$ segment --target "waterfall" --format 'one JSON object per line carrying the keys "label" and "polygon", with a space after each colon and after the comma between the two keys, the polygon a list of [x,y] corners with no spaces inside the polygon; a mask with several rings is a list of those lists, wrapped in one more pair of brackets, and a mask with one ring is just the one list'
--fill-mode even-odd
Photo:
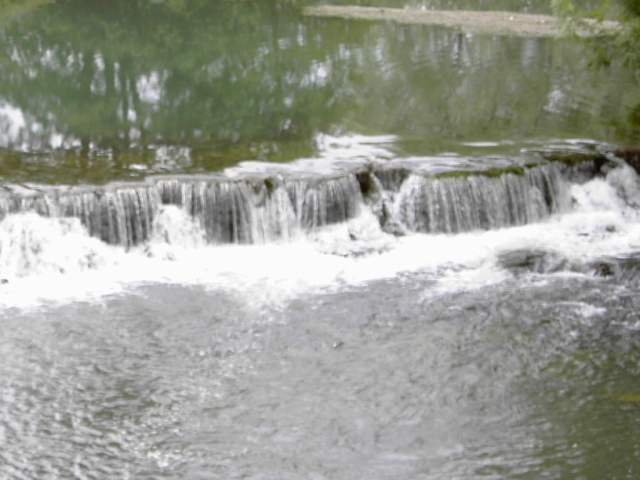
{"label": "waterfall", "polygon": [[296,217],[283,185],[276,184],[277,179],[236,181],[217,178],[195,178],[160,179],[155,184],[163,204],[175,205],[184,208],[188,213],[199,221],[205,230],[207,241],[211,243],[262,243],[280,238],[288,239],[296,233]]}
{"label": "waterfall", "polygon": [[154,213],[158,205],[158,197],[155,188],[145,184],[116,184],[103,187],[69,189],[53,188],[30,192],[26,196],[19,193],[6,195],[0,202],[0,217],[12,213],[33,212],[46,217],[68,217],[80,219],[90,234],[110,244],[116,244],[128,247],[144,242],[150,238]]}
{"label": "waterfall", "polygon": [[306,230],[312,230],[327,225],[343,222],[357,215],[362,201],[360,186],[355,175],[350,174],[345,176],[326,179],[321,181],[293,180],[287,182],[287,190],[302,228]]}
{"label": "waterfall", "polygon": [[413,173],[402,184],[395,198],[391,211],[394,220],[405,226],[409,231],[431,233],[456,233],[482,229],[493,229],[510,226],[522,225],[538,221],[560,210],[561,206],[567,204],[563,199],[563,189],[560,169],[555,165],[547,165],[520,171],[516,173],[506,173],[494,177],[482,174],[436,177]]}
{"label": "waterfall", "polygon": [[387,232],[397,234],[411,232],[438,233],[455,233],[520,225],[538,221],[567,207],[565,179],[571,173],[561,164],[547,163],[527,168],[519,167],[472,172],[467,171],[430,175],[419,169],[383,165],[328,175],[263,175],[230,177],[225,175],[193,175],[149,177],[145,182],[112,184],[92,187],[37,187],[21,188],[6,186],[0,196],[0,220],[12,213],[35,212],[42,217],[78,218],[90,235],[110,244],[128,248],[147,242],[153,235],[155,217],[162,205],[172,205],[181,209],[201,226],[207,242],[211,244],[251,244],[287,240],[325,226],[345,222],[360,215],[362,208],[369,208]]}
{"label": "waterfall", "polygon": [[182,208],[202,225],[209,243],[235,243],[242,244],[263,243],[282,239],[286,240],[303,231],[311,231],[320,227],[349,220],[359,213],[362,197],[356,175],[348,174],[332,178],[285,179],[278,177],[239,179],[230,179],[222,176],[156,177],[142,183],[108,185],[104,187],[52,188],[7,193],[0,195],[0,219],[11,213],[34,212],[45,217],[78,218],[91,235],[109,244],[120,245],[128,248],[146,242],[152,235],[155,214],[161,205],[174,205]]}

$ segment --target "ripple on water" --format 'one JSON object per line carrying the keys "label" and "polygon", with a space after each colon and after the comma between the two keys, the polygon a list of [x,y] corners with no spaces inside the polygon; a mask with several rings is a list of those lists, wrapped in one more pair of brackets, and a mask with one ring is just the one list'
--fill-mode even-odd
{"label": "ripple on water", "polygon": [[584,277],[549,277],[547,284],[536,284],[521,276],[491,287],[424,298],[421,292],[430,285],[418,276],[401,280],[382,280],[338,292],[315,295],[264,316],[237,296],[190,287],[145,287],[135,295],[112,298],[103,305],[77,304],[3,319],[0,348],[6,361],[0,366],[0,424],[5,446],[0,454],[8,478],[63,476],[71,470],[88,477],[175,478],[239,477],[260,478],[396,478],[398,472],[409,478],[493,477],[554,472],[558,475],[580,476],[603,471],[589,459],[592,452],[611,442],[620,446],[610,454],[621,461],[611,469],[633,468],[636,421],[629,395],[640,361],[640,340],[632,331],[637,319],[630,315],[639,306],[635,296],[619,306],[614,295],[620,287],[609,281]]}

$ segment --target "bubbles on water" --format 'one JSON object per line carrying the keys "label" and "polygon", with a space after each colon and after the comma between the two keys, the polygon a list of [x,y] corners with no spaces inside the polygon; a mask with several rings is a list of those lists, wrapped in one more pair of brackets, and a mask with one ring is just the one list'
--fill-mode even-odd
{"label": "bubbles on water", "polygon": [[113,259],[113,249],[96,239],[89,236],[79,219],[69,218],[59,219],[45,218],[33,213],[11,215],[0,223],[0,276],[7,279],[55,273],[60,274],[98,269],[111,263]]}
{"label": "bubbles on water", "polygon": [[626,165],[620,165],[608,172],[606,177],[594,179],[582,185],[573,185],[571,189],[571,195],[577,210],[585,211],[614,211],[626,216],[639,217],[638,209],[640,205],[640,180],[634,170]]}
{"label": "bubbles on water", "polygon": [[[607,255],[622,255],[640,249],[640,217],[635,207],[639,193],[637,175],[628,168],[618,167],[608,172],[607,176],[569,187],[574,206],[570,211],[552,216],[545,221],[516,227],[458,233],[414,234],[398,237],[385,233],[373,209],[359,200],[357,216],[326,225],[319,221],[305,234],[286,236],[275,242],[265,234],[263,243],[256,245],[212,245],[206,235],[202,217],[192,215],[183,205],[160,205],[154,214],[152,236],[147,242],[128,251],[121,247],[111,247],[90,236],[78,219],[41,217],[33,213],[8,215],[0,225],[0,278],[27,279],[34,285],[48,285],[29,294],[24,288],[16,298],[59,299],[82,296],[83,292],[114,292],[144,283],[166,283],[204,286],[236,293],[245,297],[251,305],[282,305],[304,294],[348,288],[377,280],[415,274],[432,279],[429,295],[473,289],[495,284],[521,274],[547,274],[566,270],[587,273],[594,261]],[[12,304],[10,292],[20,291],[19,285],[3,285],[0,289],[3,303]],[[334,202],[328,194],[325,199],[313,197],[314,205]],[[49,275],[65,276],[64,282],[51,281]],[[349,188],[357,189],[355,178],[349,178]],[[282,189],[283,201],[291,202],[286,191]]]}
{"label": "bubbles on water", "polygon": [[336,136],[327,134],[318,134],[315,139],[316,146],[320,157],[332,160],[339,159],[344,160],[348,159],[369,158],[384,158],[388,159],[393,157],[392,147],[398,139],[396,136],[390,135],[371,136],[352,134],[348,134]]}
{"label": "bubbles on water", "polygon": [[607,309],[604,307],[600,307],[583,302],[562,302],[557,305],[562,305],[570,308],[581,317],[585,319],[590,319],[594,317],[601,317],[607,313]]}
{"label": "bubbles on water", "polygon": [[373,213],[367,209],[362,212],[359,216],[345,223],[335,225],[314,233],[308,237],[317,247],[318,251],[326,254],[353,258],[386,252],[393,248],[395,244],[394,237],[382,231],[379,221]]}
{"label": "bubbles on water", "polygon": [[634,170],[629,165],[621,165],[607,173],[607,182],[615,189],[617,194],[622,198],[629,207],[636,209],[640,208],[640,179]]}
{"label": "bubbles on water", "polygon": [[206,243],[205,233],[201,226],[184,210],[176,206],[167,205],[162,207],[156,215],[154,222],[154,233],[152,239],[152,243],[163,243],[183,247],[190,247],[194,248],[202,246]]}
{"label": "bubbles on water", "polygon": [[201,248],[206,245],[206,233],[200,224],[183,209],[179,207],[171,205],[167,205],[160,208],[155,217],[153,228],[153,235],[150,242],[140,249],[146,256],[175,261],[177,252],[181,250]]}
{"label": "bubbles on water", "polygon": [[625,209],[625,204],[617,194],[614,188],[604,179],[595,179],[584,185],[573,185],[570,191],[576,210],[586,212],[609,211],[619,211]]}

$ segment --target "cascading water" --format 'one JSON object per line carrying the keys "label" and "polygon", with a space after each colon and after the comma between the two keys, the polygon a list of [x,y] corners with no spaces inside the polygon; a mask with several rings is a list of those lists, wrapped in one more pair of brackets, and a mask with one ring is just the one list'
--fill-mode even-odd
{"label": "cascading water", "polygon": [[159,203],[156,189],[149,185],[134,184],[130,185],[114,184],[103,188],[95,187],[38,189],[25,192],[4,194],[0,200],[0,216],[18,213],[33,212],[46,217],[65,217],[78,218],[86,228],[90,235],[97,237],[107,243],[121,245],[128,247],[141,243],[149,239],[152,229],[154,213]]}
{"label": "cascading water", "polygon": [[489,175],[483,172],[446,176],[430,176],[417,171],[380,169],[349,171],[333,176],[277,176],[237,178],[231,179],[221,175],[208,176],[154,177],[143,183],[108,185],[104,187],[44,188],[7,192],[0,199],[0,213],[3,217],[10,214],[32,212],[47,217],[79,218],[90,234],[109,244],[131,247],[147,242],[153,234],[154,217],[162,204],[179,206],[204,228],[207,241],[213,244],[252,244],[291,239],[301,232],[312,232],[321,227],[344,222],[356,217],[367,202],[383,226],[391,221],[400,224],[408,231],[431,233],[454,233],[527,224],[544,218],[564,207],[561,168],[552,164],[526,169],[514,173],[510,170]]}
{"label": "cascading water", "polygon": [[[67,472],[78,454],[58,439],[73,435],[79,445],[95,445],[86,470],[97,471],[106,462],[146,465],[150,458],[186,466],[195,460],[184,450],[165,449],[165,438],[200,445],[203,417],[215,427],[214,439],[205,446],[245,444],[248,431],[261,436],[266,412],[273,416],[263,444],[291,445],[311,407],[322,414],[304,426],[315,452],[317,418],[324,418],[322,454],[344,438],[362,438],[359,444],[381,450],[391,465],[417,465],[406,477],[419,476],[423,463],[405,440],[409,434],[418,452],[424,451],[424,425],[438,408],[449,417],[427,429],[442,436],[481,399],[476,418],[484,421],[475,446],[486,437],[486,424],[502,433],[511,419],[512,385],[555,367],[559,352],[575,347],[579,355],[594,331],[598,338],[628,339],[637,331],[636,296],[640,229],[640,178],[626,165],[610,165],[593,178],[577,181],[572,168],[550,163],[533,166],[435,176],[420,168],[368,165],[329,175],[255,174],[150,178],[144,183],[75,188],[12,187],[0,197],[0,297],[6,338],[24,331],[41,333],[46,348],[34,347],[31,336],[17,343],[27,353],[6,351],[0,415],[1,464],[39,467],[40,453],[53,451],[66,462],[53,465],[50,471]],[[39,427],[42,441],[54,438],[33,454],[23,443]],[[397,442],[401,456],[375,443],[376,431]],[[390,394],[389,381],[413,403],[399,403],[406,416],[398,421],[398,395]],[[477,446],[469,462],[485,469],[487,451]],[[157,428],[167,436],[147,448],[148,432]],[[354,423],[362,413],[362,400],[376,408],[370,418]],[[556,386],[557,370],[552,370],[539,384]],[[350,430],[335,432],[336,411]],[[521,468],[522,456],[498,461]],[[41,357],[37,365],[22,362],[35,351]],[[44,384],[45,389],[36,409],[32,397]],[[169,382],[162,377],[174,365],[180,366]],[[526,414],[518,421],[530,426],[529,409],[517,407]],[[447,447],[459,458],[458,437]],[[176,403],[193,409],[177,417]],[[414,422],[415,408],[425,402],[419,421]],[[518,445],[530,445],[528,429]],[[143,366],[152,358],[156,375]],[[442,465],[451,465],[450,455],[444,452]],[[449,478],[450,470],[444,467],[438,478]],[[220,430],[232,441],[218,442]],[[465,467],[455,472],[461,478],[470,471]],[[134,436],[141,448],[125,443]],[[111,449],[114,438],[125,446]],[[93,408],[85,418],[74,414]],[[124,312],[114,317],[113,304]],[[57,367],[70,359],[67,371]],[[21,394],[14,379],[25,384]],[[86,354],[76,361],[79,348]]]}
{"label": "cascading water", "polygon": [[454,177],[436,178],[413,174],[401,185],[393,206],[393,215],[411,231],[430,233],[457,233],[480,229],[493,229],[510,226],[523,225],[538,221],[558,211],[566,202],[561,198],[566,190],[563,186],[559,168],[554,164],[514,173],[506,173],[495,178],[482,175],[465,175]]}
{"label": "cascading water", "polygon": [[[608,138],[638,146],[632,110],[640,101],[636,75],[619,64],[594,74],[584,67],[588,53],[578,42],[504,35],[467,35],[442,27],[305,18],[299,1],[92,1],[0,1],[0,480],[63,479],[429,480],[519,478],[569,479],[640,478],[640,177],[622,162]],[[410,0],[403,2],[350,2],[451,8],[492,10],[487,17],[511,22],[507,10],[548,11],[547,0]],[[431,14],[410,8],[398,12],[408,19]]]}
{"label": "cascading water", "polygon": [[355,175],[347,174],[336,178],[284,179],[278,177],[232,180],[215,176],[163,178],[152,178],[147,183],[126,185],[119,184],[90,188],[44,188],[34,191],[5,193],[0,200],[0,215],[4,217],[9,214],[33,212],[46,217],[70,217],[80,219],[90,234],[110,244],[132,247],[148,241],[152,235],[154,217],[160,205],[175,205],[182,208],[202,225],[209,243],[255,244],[294,237],[299,230],[312,231],[323,226],[346,221],[358,214],[362,199]]}
{"label": "cascading water", "polygon": [[249,164],[215,175],[150,176],[145,182],[75,187],[5,186],[0,198],[0,279],[7,280],[0,291],[0,302],[15,304],[25,292],[35,292],[37,298],[80,297],[89,289],[99,296],[136,282],[241,285],[243,290],[268,281],[285,299],[303,289],[343,282],[358,282],[420,270],[441,285],[434,292],[497,281],[512,273],[531,271],[532,259],[544,268],[588,271],[604,253],[620,256],[632,251],[637,220],[638,176],[628,167],[615,163],[590,162],[591,154],[582,162],[543,161],[507,165],[494,162],[489,170],[478,161],[461,169],[459,160],[454,169],[433,171],[433,163],[406,160],[339,163],[336,168],[306,170],[299,165],[277,166]]}

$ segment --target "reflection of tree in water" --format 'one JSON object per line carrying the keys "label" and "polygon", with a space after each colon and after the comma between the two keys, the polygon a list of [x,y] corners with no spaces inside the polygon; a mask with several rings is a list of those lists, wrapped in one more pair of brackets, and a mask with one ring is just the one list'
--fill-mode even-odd
{"label": "reflection of tree in water", "polygon": [[[69,0],[42,6],[0,27],[0,117],[10,109],[22,114],[20,134],[0,131],[0,146],[36,150],[62,146],[107,152],[115,165],[137,162],[158,163],[158,155],[137,147],[156,145],[190,146],[188,168],[213,168],[224,162],[250,157],[286,158],[309,154],[314,133],[333,129],[354,130],[364,133],[393,133],[422,139],[435,150],[449,141],[555,135],[559,132],[600,137],[610,128],[602,126],[621,116],[616,107],[628,104],[627,93],[606,74],[587,70],[576,46],[547,40],[469,37],[444,29],[300,18],[298,8],[300,2],[276,0],[258,2],[175,0],[159,3],[132,1]],[[277,149],[292,150],[278,157]]]}
{"label": "reflection of tree in water", "polygon": [[[443,29],[384,25],[370,31],[366,36],[364,54],[369,57],[362,64],[359,96],[377,100],[365,103],[359,117],[368,119],[368,125],[378,130],[425,138],[445,148],[450,140],[514,139],[547,138],[562,135],[571,135],[614,138],[616,133],[610,125],[640,94],[620,87],[629,81],[622,71],[596,72],[587,67],[587,62],[578,45],[544,39],[527,39],[485,36],[466,36]],[[347,67],[357,71],[358,67],[352,62]]]}
{"label": "reflection of tree in water", "polygon": [[3,48],[0,66],[3,80],[0,96],[25,112],[46,131],[51,129],[99,147],[126,147],[133,143],[201,144],[211,141],[234,142],[243,138],[272,139],[305,132],[313,127],[320,106],[330,101],[331,92],[308,78],[315,61],[307,45],[307,31],[289,19],[294,13],[272,1],[249,6],[244,2],[171,2],[159,5],[140,1],[106,2],[77,0],[41,9],[2,31]]}

